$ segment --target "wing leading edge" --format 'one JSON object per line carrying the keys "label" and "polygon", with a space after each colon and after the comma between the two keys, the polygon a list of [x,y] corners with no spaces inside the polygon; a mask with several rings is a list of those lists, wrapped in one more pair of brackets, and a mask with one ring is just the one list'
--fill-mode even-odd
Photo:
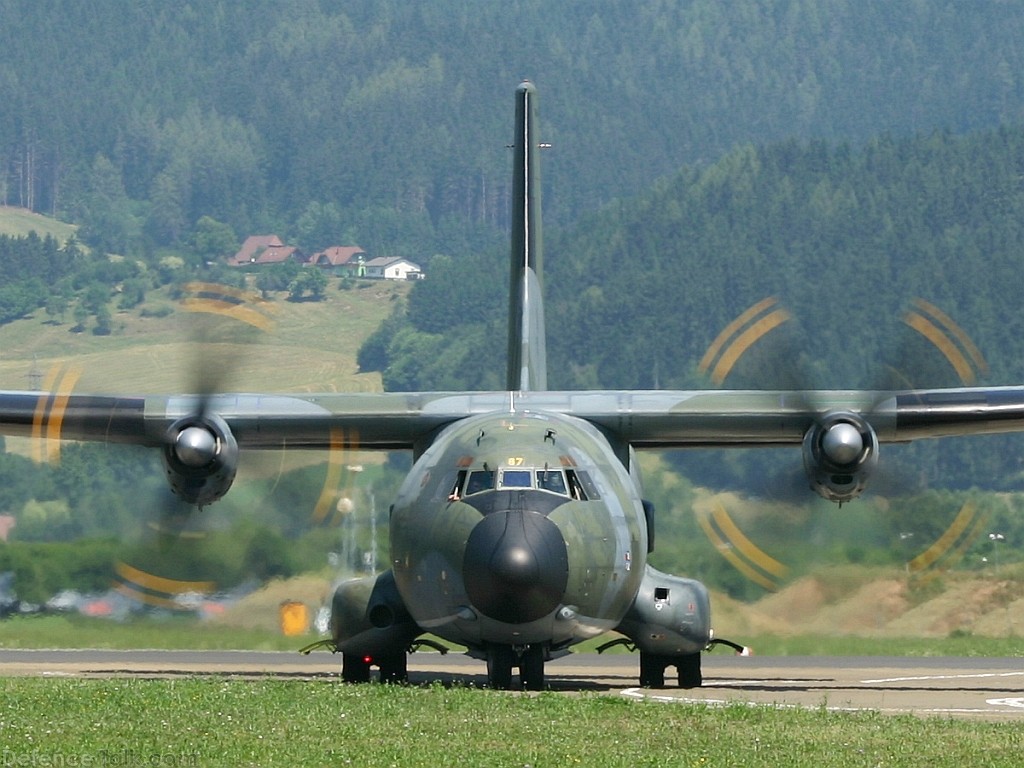
{"label": "wing leading edge", "polygon": [[[615,438],[641,448],[726,447],[799,444],[808,428],[826,411],[845,411],[863,415],[883,442],[903,442],[922,438],[1024,431],[1024,388],[1018,387],[917,390],[896,392],[840,391],[606,391],[375,393],[304,395],[231,394],[214,396],[208,404],[230,427],[241,447],[262,449],[289,448],[327,449],[342,440],[365,449],[415,449],[446,425],[471,415],[490,413],[556,413],[586,420]],[[159,446],[172,423],[194,411],[199,398],[190,396],[121,397],[97,395],[58,395],[34,392],[0,391],[0,433],[14,436],[137,444]]]}

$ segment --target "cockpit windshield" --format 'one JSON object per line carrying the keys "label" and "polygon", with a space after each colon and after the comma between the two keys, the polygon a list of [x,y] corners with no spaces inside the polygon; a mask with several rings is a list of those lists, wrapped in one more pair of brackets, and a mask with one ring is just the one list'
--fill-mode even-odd
{"label": "cockpit windshield", "polygon": [[501,472],[499,480],[499,488],[532,488],[532,471],[528,470],[512,469],[506,469]]}
{"label": "cockpit windshield", "polygon": [[563,474],[561,470],[543,469],[545,470],[538,470],[536,475],[537,479],[537,488],[562,495],[568,495]]}
{"label": "cockpit windshield", "polygon": [[587,473],[581,470],[544,467],[540,469],[514,467],[491,470],[460,471],[448,499],[457,501],[462,495],[469,496],[493,490],[534,489],[582,501],[601,498]]}
{"label": "cockpit windshield", "polygon": [[478,470],[470,473],[469,477],[465,490],[465,494],[469,495],[493,489],[495,480],[495,472],[487,470]]}

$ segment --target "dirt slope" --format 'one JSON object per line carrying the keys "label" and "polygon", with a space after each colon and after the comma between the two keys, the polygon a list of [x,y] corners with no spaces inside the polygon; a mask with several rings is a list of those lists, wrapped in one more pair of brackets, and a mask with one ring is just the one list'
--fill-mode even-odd
{"label": "dirt slope", "polygon": [[975,574],[943,574],[930,582],[914,581],[901,574],[872,575],[862,571],[860,579],[851,571],[838,575],[804,577],[748,606],[720,597],[715,602],[715,626],[734,633],[763,631],[782,634],[852,635],[870,637],[944,637],[958,630],[981,636],[1004,637],[1024,632],[1024,580],[1005,576],[982,578]]}
{"label": "dirt slope", "polygon": [[[714,625],[719,636],[782,635],[816,634],[873,637],[944,637],[958,630],[979,636],[1002,637],[1024,633],[1024,580],[1019,573],[1006,571],[998,577],[981,578],[976,574],[945,573],[928,583],[910,580],[902,573],[851,569],[804,577],[750,605],[718,593],[712,593]],[[272,581],[227,610],[217,621],[231,626],[273,628],[279,625],[279,611],[282,601],[305,602],[311,617],[330,595],[331,580],[321,575],[305,575],[291,579]]]}

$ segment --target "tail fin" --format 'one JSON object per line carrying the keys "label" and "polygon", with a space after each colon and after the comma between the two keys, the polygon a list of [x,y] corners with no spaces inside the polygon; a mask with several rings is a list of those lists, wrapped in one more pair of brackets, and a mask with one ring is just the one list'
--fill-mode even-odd
{"label": "tail fin", "polygon": [[511,391],[543,391],[547,388],[544,314],[542,290],[542,260],[541,202],[538,131],[536,113],[536,88],[527,80],[516,88],[515,137],[513,147],[513,172],[507,389]]}

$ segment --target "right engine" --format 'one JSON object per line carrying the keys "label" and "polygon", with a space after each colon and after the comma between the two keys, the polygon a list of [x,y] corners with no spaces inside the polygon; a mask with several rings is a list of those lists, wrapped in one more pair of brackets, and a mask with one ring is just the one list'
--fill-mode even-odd
{"label": "right engine", "polygon": [[188,503],[203,507],[221,498],[230,488],[236,475],[238,458],[238,444],[225,421],[216,415],[186,416],[174,423],[168,430],[163,451],[163,459],[168,480],[174,493]]}
{"label": "right engine", "polygon": [[812,489],[823,498],[840,504],[858,497],[865,489],[869,478],[878,463],[878,442],[876,433],[869,423],[860,415],[852,412],[832,411],[825,414],[817,423],[807,430],[803,442],[803,463]]}

